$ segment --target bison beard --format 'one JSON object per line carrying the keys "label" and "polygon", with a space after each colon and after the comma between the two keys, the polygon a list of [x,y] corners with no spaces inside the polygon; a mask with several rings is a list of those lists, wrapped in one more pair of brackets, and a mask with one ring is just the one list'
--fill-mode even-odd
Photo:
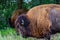
{"label": "bison beard", "polygon": [[21,31],[22,36],[27,37],[32,37],[41,38],[45,37],[49,40],[50,40],[50,35],[55,33],[60,32],[60,5],[52,4],[46,4],[48,5],[43,5],[37,6],[31,9],[26,13],[28,14],[23,14],[19,15],[15,21],[15,25],[16,31],[20,34]]}

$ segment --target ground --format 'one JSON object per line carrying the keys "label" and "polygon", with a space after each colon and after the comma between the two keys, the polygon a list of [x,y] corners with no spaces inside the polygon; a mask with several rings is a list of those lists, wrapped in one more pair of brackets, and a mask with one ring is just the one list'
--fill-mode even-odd
{"label": "ground", "polygon": [[[14,29],[8,28],[5,30],[0,30],[0,40],[44,40],[42,39],[30,38],[24,38],[20,35],[18,36],[16,35],[16,31]],[[51,35],[51,40],[60,40],[60,33],[58,33],[54,35]]]}

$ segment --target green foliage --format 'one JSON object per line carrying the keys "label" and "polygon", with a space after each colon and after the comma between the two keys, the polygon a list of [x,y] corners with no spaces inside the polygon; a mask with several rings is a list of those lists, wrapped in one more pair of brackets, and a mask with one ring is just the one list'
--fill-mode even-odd
{"label": "green foliage", "polygon": [[29,3],[23,2],[23,3],[22,7],[29,10],[30,9],[33,7],[41,4],[40,1],[40,0],[35,1],[37,0],[33,0],[29,2],[27,1]]}
{"label": "green foliage", "polygon": [[5,29],[3,31],[3,29],[0,31],[2,36],[12,35],[16,35],[16,31],[15,30],[11,28],[9,28]]}
{"label": "green foliage", "polygon": [[17,6],[16,2],[13,2],[9,0],[2,0],[4,1],[0,0],[0,29],[7,29],[5,28],[9,27],[8,19],[11,17],[13,10],[14,10],[18,7]]}
{"label": "green foliage", "polygon": [[31,6],[28,2],[28,4],[24,2],[22,6],[24,9],[28,9],[28,11],[31,7]]}
{"label": "green foliage", "polygon": [[35,6],[43,4],[60,4],[60,0],[31,0],[30,2],[26,1],[28,2],[23,2],[23,6],[22,4],[23,8],[28,9],[30,9]]}
{"label": "green foliage", "polygon": [[42,0],[42,4],[51,4],[55,3],[55,0],[43,0],[45,1]]}

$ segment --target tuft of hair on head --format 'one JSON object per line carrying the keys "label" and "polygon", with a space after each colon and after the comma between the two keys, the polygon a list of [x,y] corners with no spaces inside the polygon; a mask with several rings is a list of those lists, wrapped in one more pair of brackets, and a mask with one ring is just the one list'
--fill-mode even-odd
{"label": "tuft of hair on head", "polygon": [[26,14],[22,14],[20,15],[19,15],[17,19],[19,19],[16,21],[19,21],[20,25],[26,27],[28,26],[30,22],[29,19],[28,19]]}

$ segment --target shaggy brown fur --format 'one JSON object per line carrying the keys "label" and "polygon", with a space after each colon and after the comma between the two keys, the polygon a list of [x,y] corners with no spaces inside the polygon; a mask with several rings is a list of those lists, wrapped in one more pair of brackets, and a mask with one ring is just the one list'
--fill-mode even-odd
{"label": "shaggy brown fur", "polygon": [[17,9],[18,10],[14,11],[10,19],[9,20],[11,26],[14,27],[14,22],[17,18],[18,16],[22,14],[27,14],[25,13],[29,10]]}
{"label": "shaggy brown fur", "polygon": [[48,33],[50,32],[50,26],[52,25],[49,17],[49,14],[53,7],[54,8],[57,10],[59,10],[60,9],[60,5],[52,4],[46,4],[48,5],[43,5],[37,6],[29,10],[27,14],[25,15],[27,15],[29,20],[30,20],[30,25],[29,26],[31,30],[31,35],[38,37],[42,37]]}
{"label": "shaggy brown fur", "polygon": [[[53,21],[55,21],[55,20],[52,21],[52,18],[50,18],[50,16],[53,16],[54,19],[54,16],[56,16],[56,14],[58,15],[59,14],[60,15],[60,12],[59,12],[60,11],[60,5],[57,5],[57,4],[46,4],[46,5],[39,5],[39,6],[34,7],[27,12],[27,14],[24,14],[24,15],[19,15],[19,17],[17,17],[16,21],[15,21],[15,27],[16,27],[16,29],[18,32],[21,32],[23,36],[24,35],[24,36],[27,36],[28,35],[28,36],[36,37],[36,38],[45,37],[46,36],[48,38],[48,40],[50,40],[50,32],[51,32],[51,28],[57,28],[57,27],[53,27],[53,24],[52,23],[53,23]],[[29,25],[27,26],[26,23],[29,23]],[[22,24],[22,26],[21,26],[21,23],[23,22],[24,24]],[[60,17],[60,16],[56,17],[55,19],[57,18]],[[53,15],[50,15],[50,14],[53,14]],[[56,21],[56,24],[58,21]],[[19,31],[18,28],[19,28]],[[56,29],[54,30],[55,31]],[[26,20],[28,20],[26,21]],[[30,21],[28,22],[28,21]],[[21,29],[23,29],[21,30]],[[57,10],[57,11],[56,10]],[[60,18],[59,18],[60,19]],[[23,20],[23,21],[22,20]],[[22,22],[21,21],[22,21]],[[30,23],[29,23],[30,22]],[[60,27],[59,27],[60,28]]]}

